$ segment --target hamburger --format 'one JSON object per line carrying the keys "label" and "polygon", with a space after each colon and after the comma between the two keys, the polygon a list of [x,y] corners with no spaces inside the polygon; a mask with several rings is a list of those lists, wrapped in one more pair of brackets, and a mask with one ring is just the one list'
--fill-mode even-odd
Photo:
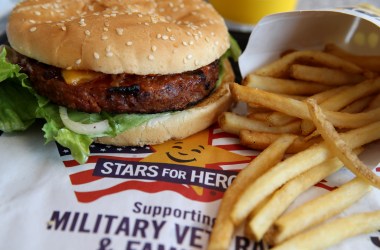
{"label": "hamburger", "polygon": [[69,149],[76,160],[81,163],[86,162],[92,142],[121,146],[151,145],[162,143],[168,140],[185,138],[206,128],[216,121],[219,114],[230,108],[232,101],[227,83],[234,81],[234,76],[228,57],[235,54],[238,49],[229,34],[222,18],[211,5],[202,0],[186,0],[154,1],[126,0],[120,1],[100,0],[96,1],[84,0],[61,1],[57,0],[26,0],[17,5],[10,15],[7,30],[7,35],[10,47],[4,47],[2,64],[9,68],[10,72],[4,82],[18,80],[21,84],[0,83],[0,88],[19,93],[26,96],[15,101],[9,94],[0,94],[8,105],[7,110],[12,110],[12,116],[22,126],[14,125],[8,120],[0,129],[6,131],[25,129],[38,117],[46,120],[43,130],[47,141],[55,141]]}

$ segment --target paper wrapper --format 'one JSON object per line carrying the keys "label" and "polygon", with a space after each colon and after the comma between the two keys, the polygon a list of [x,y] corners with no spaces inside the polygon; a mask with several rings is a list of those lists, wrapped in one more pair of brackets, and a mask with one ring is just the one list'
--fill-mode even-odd
{"label": "paper wrapper", "polygon": [[[100,145],[93,145],[89,162],[79,166],[72,158],[68,150],[52,143],[45,145],[40,126],[36,125],[25,133],[1,134],[0,139],[1,162],[0,167],[0,240],[2,249],[95,249],[104,250],[129,249],[160,249],[205,249],[223,193],[239,171],[258,153],[240,146],[237,138],[222,131],[215,125],[209,129],[184,140],[168,142],[158,146],[136,147],[112,147]],[[351,9],[330,11],[295,12],[268,17],[258,24],[252,35],[249,46],[239,62],[244,74],[271,60],[284,50],[289,49],[321,48],[326,42],[333,42],[358,51],[368,53],[380,53],[380,45],[365,42],[359,44],[356,39],[360,34],[366,38],[379,33],[377,17]],[[341,184],[354,177],[348,170],[341,170],[300,196],[291,207],[296,206]],[[373,233],[344,241],[332,249],[377,249],[380,245],[380,232]],[[378,190],[374,190],[342,214],[346,214],[380,209],[380,194]],[[372,143],[361,156],[368,166],[378,170],[380,143]],[[231,249],[265,249],[262,243],[252,243],[238,231],[231,244]]]}

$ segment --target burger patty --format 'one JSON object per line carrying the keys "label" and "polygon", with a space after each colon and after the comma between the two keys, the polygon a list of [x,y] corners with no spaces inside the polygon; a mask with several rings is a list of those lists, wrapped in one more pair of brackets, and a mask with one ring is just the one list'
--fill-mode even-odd
{"label": "burger patty", "polygon": [[196,70],[177,74],[161,75],[145,75],[123,74],[114,75],[102,74],[90,81],[74,85],[66,83],[62,76],[61,69],[38,62],[17,53],[13,58],[21,67],[23,72],[28,75],[32,86],[39,95],[46,97],[56,104],[77,110],[87,112],[99,112],[104,111],[112,113],[156,113],[170,111],[183,110],[207,97],[213,90],[218,79],[219,71],[219,67],[218,60]]}

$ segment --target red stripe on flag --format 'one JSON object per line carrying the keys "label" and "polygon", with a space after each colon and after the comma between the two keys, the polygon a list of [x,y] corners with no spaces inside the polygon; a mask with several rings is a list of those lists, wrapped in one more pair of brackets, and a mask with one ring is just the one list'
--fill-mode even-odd
{"label": "red stripe on flag", "polygon": [[231,144],[229,145],[214,145],[214,147],[216,147],[230,151],[243,150],[253,150],[239,144]]}
{"label": "red stripe on flag", "polygon": [[172,191],[190,199],[195,201],[210,202],[221,199],[224,193],[218,191],[203,189],[203,195],[198,195],[191,187],[183,185],[179,185],[174,183],[160,182],[155,182],[153,186],[149,182],[133,181],[126,181],[124,182],[106,189],[100,190],[96,190],[85,192],[75,192],[77,198],[79,202],[87,203],[92,202],[104,196],[118,193],[123,191],[130,190],[138,190],[147,193],[155,193],[163,191]]}
{"label": "red stripe on flag", "polygon": [[336,189],[338,187],[334,186],[333,187],[331,186],[326,185],[328,184],[323,184],[328,181],[324,180],[323,180],[318,183],[314,185],[314,186],[325,189],[329,191],[332,191]]}
{"label": "red stripe on flag", "polygon": [[212,134],[211,135],[212,139],[219,139],[221,138],[226,139],[224,138],[229,139],[227,138],[239,139],[239,136],[225,132],[218,132],[220,133]]}
{"label": "red stripe on flag", "polygon": [[93,169],[89,169],[91,170],[87,170],[76,173],[70,175],[70,178],[72,185],[79,185],[89,183],[100,179],[104,177],[95,176],[91,175],[93,174]]}

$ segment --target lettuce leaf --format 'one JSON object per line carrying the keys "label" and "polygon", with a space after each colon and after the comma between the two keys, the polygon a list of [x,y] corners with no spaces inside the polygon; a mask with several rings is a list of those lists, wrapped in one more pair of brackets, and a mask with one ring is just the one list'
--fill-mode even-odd
{"label": "lettuce leaf", "polygon": [[0,121],[0,130],[5,132],[20,131],[26,130],[30,125],[34,123],[36,116],[37,101],[33,94],[32,94],[22,86],[27,83],[27,75],[19,72],[20,68],[18,65],[12,64],[6,61],[6,50],[2,49],[0,52]]}
{"label": "lettuce leaf", "polygon": [[70,150],[73,157],[76,161],[82,164],[86,162],[90,154],[90,146],[96,137],[107,136],[115,136],[130,128],[141,125],[143,123],[151,119],[160,115],[161,114],[149,114],[145,115],[135,114],[120,114],[114,115],[103,112],[101,113],[88,113],[71,110],[67,110],[71,120],[83,123],[84,124],[89,124],[104,120],[108,120],[110,125],[110,129],[100,134],[96,134],[86,135],[78,134],[65,127],[61,119],[59,112],[59,106],[49,102],[47,103],[40,101],[40,105],[37,111],[38,117],[44,118],[46,122],[42,129],[44,131],[44,135],[47,142],[55,141]]}

